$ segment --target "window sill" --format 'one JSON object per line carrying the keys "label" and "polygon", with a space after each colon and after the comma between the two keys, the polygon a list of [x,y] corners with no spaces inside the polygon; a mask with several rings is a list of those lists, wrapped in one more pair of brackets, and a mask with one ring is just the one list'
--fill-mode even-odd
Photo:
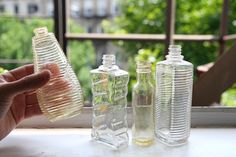
{"label": "window sill", "polygon": [[183,146],[179,147],[170,148],[165,146],[158,142],[151,146],[146,148],[138,147],[132,144],[130,144],[128,148],[120,151],[114,151],[105,146],[91,141],[90,134],[90,129],[17,129],[12,132],[9,136],[0,142],[0,148],[1,156],[8,157],[15,157],[13,156],[22,157],[28,156],[39,157],[59,157],[66,156],[64,157],[93,156],[101,157],[108,156],[114,156],[137,157],[143,157],[147,156],[150,157],[155,156],[162,157],[166,156],[171,157],[199,157],[208,156],[221,157],[236,156],[235,143],[236,145],[236,128],[192,128],[191,135],[187,144]]}
{"label": "window sill", "polygon": [[[229,127],[236,126],[236,108],[224,107],[192,107],[191,122],[192,127]],[[57,121],[53,123],[51,123],[43,116],[34,117],[26,120],[21,123],[18,127],[21,128],[79,128],[91,128],[92,124],[91,125],[92,119],[92,108],[90,107],[84,107],[81,114],[75,117],[70,119]],[[128,123],[131,128],[132,122],[132,108],[129,107],[127,110],[128,114]]]}

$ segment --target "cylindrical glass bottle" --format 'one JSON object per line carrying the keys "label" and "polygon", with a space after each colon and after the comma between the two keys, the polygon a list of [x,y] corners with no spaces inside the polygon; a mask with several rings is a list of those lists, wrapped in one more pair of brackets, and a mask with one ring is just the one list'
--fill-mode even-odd
{"label": "cylindrical glass bottle", "polygon": [[146,146],[151,145],[154,141],[154,127],[153,110],[154,92],[154,88],[151,82],[151,62],[139,61],[137,63],[137,83],[134,85],[132,95],[133,118],[134,120],[132,130],[132,139],[134,144],[142,146]]}
{"label": "cylindrical glass bottle", "polygon": [[188,62],[183,60],[183,56],[181,54],[181,46],[177,45],[170,45],[169,50],[169,55],[166,56],[167,59],[156,64],[156,94],[155,127],[155,133],[158,139],[168,145],[173,146],[181,145],[186,143],[190,133],[190,126],[192,93],[193,71],[193,65]]}

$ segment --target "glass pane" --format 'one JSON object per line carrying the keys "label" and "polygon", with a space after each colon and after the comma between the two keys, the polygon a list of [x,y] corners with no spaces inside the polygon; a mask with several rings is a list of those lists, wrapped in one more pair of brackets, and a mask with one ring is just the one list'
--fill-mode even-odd
{"label": "glass pane", "polygon": [[[73,23],[73,25],[78,25],[82,28],[80,33],[114,33],[118,34],[135,33],[144,33],[148,34],[157,33],[165,33],[165,16],[166,2],[162,0],[109,0],[70,0],[68,8],[69,10],[69,23]],[[68,31],[71,33],[79,33],[69,27]]]}
{"label": "glass pane", "polygon": [[162,44],[156,44],[149,42],[129,42],[119,41],[115,42],[93,41],[87,40],[85,41],[70,41],[68,45],[68,56],[74,70],[79,80],[82,85],[83,90],[86,102],[85,103],[86,107],[87,106],[91,105],[92,97],[91,92],[91,88],[90,75],[89,71],[96,68],[102,64],[102,55],[107,53],[111,53],[116,55],[116,62],[119,67],[129,72],[130,76],[129,90],[128,95],[128,101],[131,102],[132,87],[136,81],[136,67],[135,58],[144,58],[153,62],[153,74],[154,76],[155,64],[156,62],[162,59],[162,53],[164,48]]}
{"label": "glass pane", "polygon": [[[166,34],[166,17],[167,0],[70,0],[69,8],[68,32],[73,33],[100,33],[123,34]],[[207,35],[211,34],[215,35],[219,35],[220,21],[223,0],[195,1],[176,0],[175,31],[176,34],[194,34]],[[217,59],[219,50],[219,42],[209,42],[175,41],[176,44],[181,44],[183,48],[183,53],[186,59],[194,64],[195,69],[199,66],[207,64],[207,67],[209,65]],[[125,51],[126,53],[117,53],[125,58],[135,58],[138,52],[142,52],[143,45],[147,49],[153,51],[155,44],[151,43],[146,44],[142,42],[135,42],[119,41],[115,43],[118,48],[115,52],[120,49]],[[236,8],[236,2],[230,2],[229,17],[229,34],[235,33],[235,29],[236,24],[235,19],[235,14],[232,13]],[[96,63],[100,62],[100,57],[103,52],[112,52],[105,49],[99,50],[96,46],[94,50],[97,54],[101,53],[97,56]],[[163,53],[164,47],[164,43],[159,43],[155,50]],[[226,42],[226,48],[232,47],[233,42]],[[197,80],[199,76],[199,70],[195,74],[195,80]],[[222,99],[226,100],[225,93]],[[96,43],[102,43],[102,41],[96,41]],[[127,57],[127,51],[130,56]],[[148,51],[144,51],[145,53],[149,53]],[[157,60],[161,60],[158,56]],[[235,85],[231,88],[235,89]],[[227,98],[231,98],[231,96],[227,96]],[[233,97],[233,102],[236,102]],[[226,101],[221,101],[225,104]]]}
{"label": "glass pane", "polygon": [[229,4],[228,16],[229,15],[228,27],[229,31],[228,29],[228,34],[236,34],[236,16],[235,11],[236,5],[236,1],[231,1],[229,2],[230,6]]}
{"label": "glass pane", "polygon": [[220,20],[222,7],[222,0],[215,0],[201,1],[197,1],[189,0],[191,1],[180,0],[176,0],[176,29],[175,28],[176,34],[213,34],[218,35],[219,33]]}
{"label": "glass pane", "polygon": [[32,43],[31,39],[33,35],[33,30],[38,27],[48,26],[49,31],[53,31],[53,0],[40,0],[34,1],[28,0],[14,1],[2,0],[0,3],[0,67],[2,67],[9,70],[17,67],[21,65],[33,62],[32,57],[32,49],[31,47]]}

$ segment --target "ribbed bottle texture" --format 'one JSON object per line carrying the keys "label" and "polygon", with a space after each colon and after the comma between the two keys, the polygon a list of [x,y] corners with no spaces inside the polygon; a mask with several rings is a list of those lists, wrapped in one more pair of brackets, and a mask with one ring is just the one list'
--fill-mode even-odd
{"label": "ribbed bottle texture", "polygon": [[55,37],[53,33],[48,33],[47,28],[45,27],[35,29],[35,35],[32,39],[32,44],[34,55],[34,65],[35,74],[43,70],[50,70],[51,74],[51,78],[49,82],[45,86],[41,88],[37,91],[37,95],[39,102],[40,107],[43,113],[50,121],[54,121],[68,118],[76,116],[80,113],[83,106],[83,97],[81,88],[76,76],[66,58]]}
{"label": "ribbed bottle texture", "polygon": [[183,56],[181,54],[181,47],[177,45],[170,45],[169,50],[169,55],[166,56],[167,59],[156,64],[156,99],[155,122],[155,133],[158,139],[168,145],[174,146],[181,145],[186,143],[190,133],[191,106],[192,98],[192,93],[193,71],[193,65],[188,62],[183,60]]}
{"label": "ribbed bottle texture", "polygon": [[127,93],[127,85],[129,80],[129,76],[127,72],[123,70],[119,69],[119,67],[115,65],[115,55],[103,55],[103,64],[97,69],[91,70],[91,76],[93,99],[93,110],[92,133],[91,135],[94,140],[110,146],[116,149],[119,149],[127,146],[129,140],[127,130],[128,132],[127,115],[126,107],[127,105],[127,101],[126,97]]}

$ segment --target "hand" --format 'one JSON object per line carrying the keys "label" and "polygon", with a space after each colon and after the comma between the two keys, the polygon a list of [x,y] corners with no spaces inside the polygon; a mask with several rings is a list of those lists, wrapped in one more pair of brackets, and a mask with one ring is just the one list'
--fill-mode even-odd
{"label": "hand", "polygon": [[33,65],[26,65],[8,72],[0,75],[0,140],[9,134],[23,119],[42,114],[42,113],[39,107],[38,102],[35,91],[39,88],[45,85],[50,79],[50,72],[47,70],[37,74],[34,74]]}

